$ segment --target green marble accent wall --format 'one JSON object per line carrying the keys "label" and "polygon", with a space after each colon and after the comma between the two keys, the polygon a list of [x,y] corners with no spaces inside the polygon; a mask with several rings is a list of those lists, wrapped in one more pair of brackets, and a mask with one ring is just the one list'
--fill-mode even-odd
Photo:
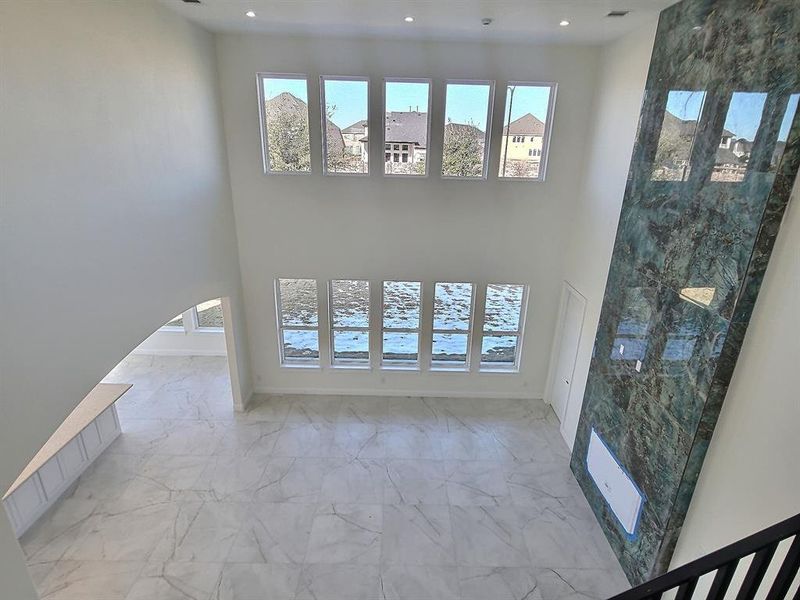
{"label": "green marble accent wall", "polygon": [[[641,113],[571,466],[602,527],[632,584],[638,584],[664,572],[668,567],[731,378],[800,161],[800,111],[796,111],[800,86],[800,4],[795,0],[685,0],[661,12]],[[632,537],[625,532],[585,468],[590,429],[595,429],[646,497],[638,527]],[[753,402],[768,402],[770,398],[754,398]]]}

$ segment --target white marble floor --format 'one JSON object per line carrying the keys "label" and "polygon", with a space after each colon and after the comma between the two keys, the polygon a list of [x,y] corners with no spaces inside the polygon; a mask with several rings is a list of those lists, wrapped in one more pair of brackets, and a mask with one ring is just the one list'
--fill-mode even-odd
{"label": "white marble floor", "polygon": [[627,587],[625,579],[568,467],[568,455],[550,408],[538,402],[499,400],[345,397],[276,397],[260,399],[246,414],[233,414],[225,359],[132,356],[106,379],[135,384],[118,405],[123,434],[60,502],[25,535],[21,543],[43,600],[524,600],[603,599]]}

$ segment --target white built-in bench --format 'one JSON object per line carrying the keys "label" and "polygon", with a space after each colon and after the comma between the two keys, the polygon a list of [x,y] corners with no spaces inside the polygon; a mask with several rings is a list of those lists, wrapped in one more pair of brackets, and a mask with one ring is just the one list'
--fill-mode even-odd
{"label": "white built-in bench", "polygon": [[3,497],[3,503],[17,537],[21,536],[78,478],[92,463],[120,434],[119,420],[114,403],[131,388],[131,384],[112,384],[100,383],[90,392],[66,419],[34,457]]}

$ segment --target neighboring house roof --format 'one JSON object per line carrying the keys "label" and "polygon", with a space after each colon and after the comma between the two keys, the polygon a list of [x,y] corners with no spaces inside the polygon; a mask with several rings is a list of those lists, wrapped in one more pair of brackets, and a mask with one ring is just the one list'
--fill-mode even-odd
{"label": "neighboring house roof", "polygon": [[477,127],[469,124],[464,124],[452,122],[448,122],[445,126],[445,135],[450,134],[462,133],[465,134],[472,135],[477,138],[482,139],[484,138],[484,132]]}
{"label": "neighboring house roof", "polygon": [[[295,113],[299,118],[308,120],[308,108],[306,103],[292,94],[287,92],[283,92],[266,101],[265,105],[267,116],[274,115],[281,113]],[[329,151],[343,151],[345,147],[344,140],[340,128],[334,124],[331,120],[326,118],[326,128],[327,142]]]}
{"label": "neighboring house roof", "polygon": [[427,143],[428,123],[427,113],[413,111],[411,112],[387,112],[385,118],[385,142],[390,143],[412,143],[421,148],[426,148]]}
{"label": "neighboring house roof", "polygon": [[544,123],[530,113],[528,113],[513,121],[508,125],[504,127],[503,134],[506,135],[535,135],[542,136],[544,132]]}
{"label": "neighboring house roof", "polygon": [[347,134],[364,134],[368,125],[368,120],[360,120],[358,121],[343,129],[342,128],[342,133]]}

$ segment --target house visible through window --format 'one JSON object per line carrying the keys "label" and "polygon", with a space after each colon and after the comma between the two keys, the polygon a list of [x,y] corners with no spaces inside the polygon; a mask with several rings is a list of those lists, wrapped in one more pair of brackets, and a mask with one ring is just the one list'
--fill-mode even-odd
{"label": "house visible through window", "polygon": [[421,283],[409,281],[384,281],[382,291],[383,320],[382,325],[382,362],[387,365],[400,365],[417,366],[419,358],[419,340],[421,293]]}
{"label": "house visible through window", "polygon": [[493,93],[493,82],[448,82],[446,86],[446,99],[443,152],[442,176],[460,178],[485,178],[487,170],[487,145]]}
{"label": "house visible through window", "polygon": [[312,279],[279,279],[276,283],[276,292],[281,358],[283,363],[318,363],[319,357],[319,339],[318,330],[319,326],[318,311],[317,286],[316,281]]}
{"label": "house visible through window", "polygon": [[434,293],[432,350],[431,354],[432,366],[446,366],[467,368],[468,362],[472,323],[473,283],[440,283],[436,282]]}
{"label": "house visible through window", "polygon": [[505,112],[501,142],[499,175],[500,179],[521,179],[542,180],[544,176],[551,117],[553,110],[555,91],[555,84],[541,84],[518,82],[510,82],[506,89]]}
{"label": "house visible through window", "polygon": [[364,280],[332,280],[330,284],[330,311],[332,358],[334,364],[344,364],[369,365],[370,289],[369,282]]}
{"label": "house visible through window", "polygon": [[259,77],[263,130],[262,134],[265,171],[269,173],[302,173],[311,171],[307,80],[305,76],[273,74],[260,74]]}
{"label": "house visible through window", "polygon": [[324,109],[323,150],[324,170],[326,174],[368,174],[368,111],[369,83],[366,78],[321,77],[322,105]]}
{"label": "house visible through window", "polygon": [[481,368],[499,368],[512,369],[518,367],[523,314],[526,292],[525,286],[514,284],[488,284],[486,294],[483,334],[481,348]]}
{"label": "house visible through window", "polygon": [[391,175],[422,176],[427,174],[427,158],[429,131],[430,93],[430,80],[395,80],[387,79],[384,84],[384,137],[385,159],[384,173]]}

